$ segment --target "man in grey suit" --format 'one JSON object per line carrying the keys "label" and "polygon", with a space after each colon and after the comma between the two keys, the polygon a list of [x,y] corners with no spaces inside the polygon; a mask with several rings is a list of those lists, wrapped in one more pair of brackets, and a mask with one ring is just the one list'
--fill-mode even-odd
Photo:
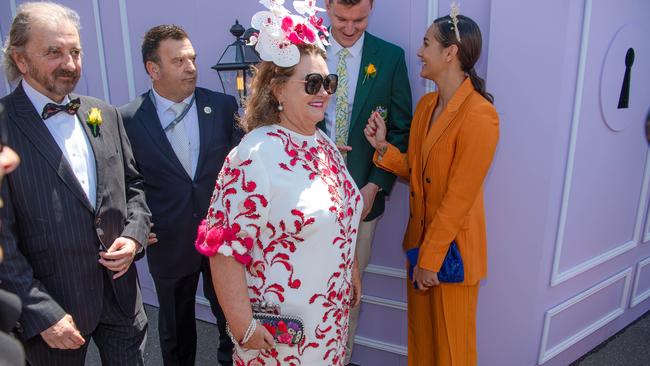
{"label": "man in grey suit", "polygon": [[21,157],[23,165],[8,177],[1,190],[4,206],[0,211],[0,239],[4,248],[5,261],[0,268],[1,287],[18,295],[24,305],[16,331],[23,342],[27,359],[31,365],[83,365],[90,337],[97,343],[103,365],[142,365],[147,325],[133,260],[146,243],[150,222],[150,214],[145,202],[142,177],[137,171],[129,142],[117,109],[95,98],[70,94],[80,78],[82,55],[79,34],[79,16],[73,10],[54,3],[24,3],[19,8],[3,50],[5,68],[9,81],[21,80],[15,90],[0,100],[6,122],[7,142]]}

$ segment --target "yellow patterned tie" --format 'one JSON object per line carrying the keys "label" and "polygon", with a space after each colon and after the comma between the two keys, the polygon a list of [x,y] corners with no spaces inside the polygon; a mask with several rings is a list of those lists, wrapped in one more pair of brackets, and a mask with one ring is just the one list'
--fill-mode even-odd
{"label": "yellow patterned tie", "polygon": [[[348,90],[348,82],[346,62],[346,58],[350,53],[347,48],[343,48],[338,52],[339,60],[336,71],[338,75],[338,85],[336,93],[336,103],[335,112],[336,130],[335,141],[337,145],[347,145],[349,130],[349,121],[348,117],[349,113]],[[346,153],[342,152],[343,157],[346,158]]]}

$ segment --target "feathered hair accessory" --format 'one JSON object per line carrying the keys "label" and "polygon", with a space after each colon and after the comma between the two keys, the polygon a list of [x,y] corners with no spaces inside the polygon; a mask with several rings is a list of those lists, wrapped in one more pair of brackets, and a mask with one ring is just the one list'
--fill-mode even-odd
{"label": "feathered hair accessory", "polygon": [[457,41],[461,44],[461,39],[459,30],[458,25],[458,15],[460,15],[460,13],[459,4],[455,1],[453,1],[451,5],[451,9],[450,14],[451,20],[450,22],[452,25],[451,29],[454,30],[456,37]]}
{"label": "feathered hair accessory", "polygon": [[293,7],[299,15],[293,14],[284,7],[284,0],[259,0],[268,10],[260,11],[253,15],[251,22],[252,27],[259,30],[258,34],[250,38],[249,45],[255,45],[255,49],[262,60],[272,62],[279,67],[290,67],[299,63],[300,53],[297,46],[305,44],[312,44],[324,50],[328,44],[327,39],[329,35],[327,29],[323,24],[323,19],[316,16],[317,12],[326,10],[316,6],[316,0],[293,1]]}

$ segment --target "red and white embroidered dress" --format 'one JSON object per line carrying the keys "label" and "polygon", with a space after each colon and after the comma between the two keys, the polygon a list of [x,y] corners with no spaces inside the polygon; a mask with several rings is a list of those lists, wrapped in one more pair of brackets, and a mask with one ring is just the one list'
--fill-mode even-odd
{"label": "red and white embroidered dress", "polygon": [[248,133],[226,159],[218,178],[205,225],[198,232],[197,249],[207,255],[220,254],[233,257],[246,266],[246,276],[251,302],[267,301],[279,304],[282,314],[299,316],[304,320],[305,336],[300,344],[293,346],[279,344],[272,350],[244,350],[235,344],[235,364],[243,366],[258,365],[342,365],[347,341],[349,310],[352,293],[351,280],[357,231],[363,204],[361,195],[349,174],[343,160],[334,143],[320,129],[312,136],[302,135],[277,125],[259,127]]}

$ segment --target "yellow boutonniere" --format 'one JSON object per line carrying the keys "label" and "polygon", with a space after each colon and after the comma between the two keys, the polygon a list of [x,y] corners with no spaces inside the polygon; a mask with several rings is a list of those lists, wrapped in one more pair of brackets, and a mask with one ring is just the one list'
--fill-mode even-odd
{"label": "yellow boutonniere", "polygon": [[364,69],[365,74],[362,84],[370,77],[374,78],[376,76],[377,72],[377,70],[374,64],[370,63]]}
{"label": "yellow boutonniere", "polygon": [[103,121],[102,120],[102,116],[100,108],[92,107],[88,113],[88,116],[86,121],[89,126],[92,127],[92,132],[94,137],[97,137],[99,133],[99,128],[101,125]]}

